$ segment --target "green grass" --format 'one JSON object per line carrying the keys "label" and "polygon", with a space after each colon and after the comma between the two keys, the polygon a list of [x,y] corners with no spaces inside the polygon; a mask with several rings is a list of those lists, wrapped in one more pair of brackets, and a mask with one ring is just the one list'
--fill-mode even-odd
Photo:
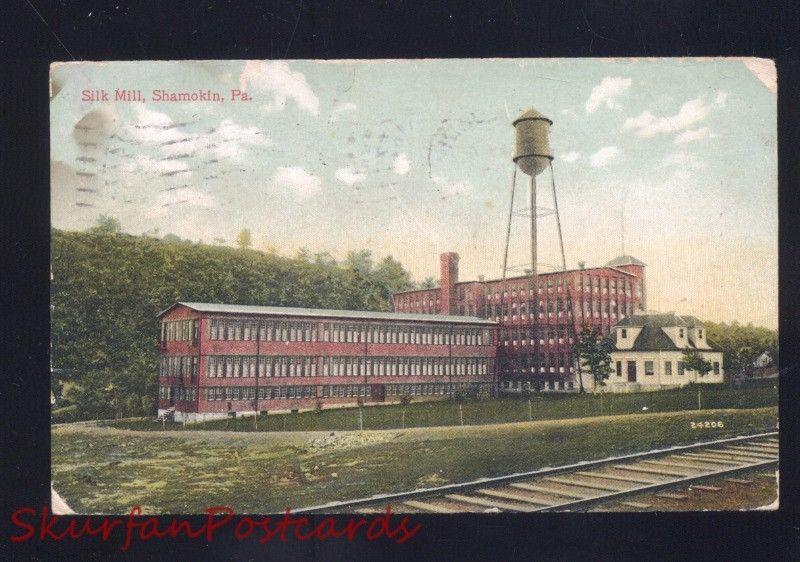
{"label": "green grass", "polygon": [[[542,420],[636,413],[644,411],[659,412],[697,410],[697,387],[685,387],[680,389],[627,394],[608,394],[602,397],[590,394],[540,394],[532,396],[530,412],[527,400],[517,397],[504,397],[463,402],[462,408],[465,425],[475,425],[529,421]],[[337,431],[358,429],[358,408],[338,408],[314,412],[306,412],[291,414],[261,414],[258,420],[258,431]],[[725,408],[751,408],[777,405],[778,399],[777,387],[771,386],[737,389],[729,385],[703,385],[701,389],[701,404],[704,409]],[[412,403],[405,408],[405,428],[460,425],[458,405],[450,400],[433,401]],[[363,429],[400,429],[403,421],[401,404],[363,407]],[[233,431],[255,431],[253,416],[216,420],[188,425],[187,429],[201,429]],[[152,419],[105,421],[106,426],[126,429],[159,431],[163,424]],[[162,426],[168,429],[183,429],[182,423],[167,423]]]}
{"label": "green grass", "polygon": [[[286,506],[299,507],[498,475],[741,434],[775,430],[777,407],[750,409],[707,410],[700,412],[649,413],[496,425],[334,433],[274,433],[199,431],[138,432],[108,428],[61,426],[52,430],[52,471],[55,488],[76,512],[105,513],[127,513],[133,505],[141,505],[146,513],[201,513],[208,505],[226,505],[241,513],[281,512]],[[691,421],[723,421],[724,429],[690,429]]]}

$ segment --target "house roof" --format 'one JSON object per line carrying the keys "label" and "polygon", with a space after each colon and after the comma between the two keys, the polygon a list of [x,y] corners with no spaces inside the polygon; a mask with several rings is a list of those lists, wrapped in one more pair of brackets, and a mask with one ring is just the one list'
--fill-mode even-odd
{"label": "house roof", "polygon": [[283,307],[248,305],[213,303],[178,302],[156,315],[160,317],[177,306],[181,305],[199,312],[227,314],[258,315],[337,318],[348,319],[367,319],[400,321],[471,324],[497,325],[494,321],[471,316],[441,315],[344,310],[305,308]]}
{"label": "house roof", "polygon": [[[667,327],[689,327],[690,325],[685,318],[672,313],[651,314],[635,314],[627,316],[618,322],[616,326],[636,326],[641,327],[646,326],[662,328]],[[697,318],[693,319],[698,322]]]}
{"label": "house roof", "polygon": [[[703,327],[702,321],[693,316],[682,316],[671,313],[630,315],[616,324],[616,327],[637,327],[641,329],[630,350],[635,351],[681,351],[685,349],[676,345],[668,335],[664,332],[663,328],[676,327]],[[687,349],[697,349],[696,344],[690,333],[687,338]],[[616,349],[616,330],[612,330],[610,336]],[[717,351],[713,347],[701,348],[706,351]]]}
{"label": "house roof", "polygon": [[622,255],[611,260],[605,264],[605,267],[615,267],[631,265],[643,266],[647,265],[640,260],[632,256],[628,255]]}

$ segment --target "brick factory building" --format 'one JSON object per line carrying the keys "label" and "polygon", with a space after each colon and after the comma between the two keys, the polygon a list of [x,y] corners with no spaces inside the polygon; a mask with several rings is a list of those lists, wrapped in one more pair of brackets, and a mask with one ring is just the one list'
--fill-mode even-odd
{"label": "brick factory building", "polygon": [[161,323],[158,414],[174,411],[176,420],[196,421],[239,414],[314,409],[321,403],[323,407],[356,403],[360,399],[366,404],[398,401],[402,395],[430,398],[460,392],[474,392],[495,388],[496,322],[475,317],[401,312],[390,313],[179,302],[159,314]]}
{"label": "brick factory building", "polygon": [[[393,295],[393,309],[401,313],[411,313],[478,316],[499,323],[497,358],[498,379],[502,389],[519,390],[524,382],[540,385],[543,390],[575,390],[578,383],[576,364],[577,358],[572,349],[582,325],[588,325],[605,335],[624,317],[646,309],[645,263],[630,256],[620,256],[601,267],[543,273],[536,275],[538,288],[533,286],[533,276],[527,275],[502,279],[458,282],[458,255],[453,252],[440,255],[440,287],[403,292]],[[532,306],[538,296],[538,309]]]}

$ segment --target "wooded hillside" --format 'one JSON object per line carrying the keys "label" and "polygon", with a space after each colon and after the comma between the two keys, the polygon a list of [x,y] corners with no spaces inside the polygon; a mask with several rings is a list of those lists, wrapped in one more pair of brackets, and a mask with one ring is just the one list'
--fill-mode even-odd
{"label": "wooded hillside", "polygon": [[157,385],[156,369],[158,328],[156,314],[178,300],[187,301],[372,310],[388,310],[391,293],[413,287],[409,275],[400,263],[388,256],[375,265],[368,251],[352,253],[338,264],[329,254],[310,255],[303,251],[293,258],[252,250],[197,244],[171,236],[160,238],[122,234],[112,225],[101,225],[87,232],[52,231],[52,329],[54,378],[52,387],[59,400],[56,408],[72,406],[68,418],[90,419],[154,414]]}

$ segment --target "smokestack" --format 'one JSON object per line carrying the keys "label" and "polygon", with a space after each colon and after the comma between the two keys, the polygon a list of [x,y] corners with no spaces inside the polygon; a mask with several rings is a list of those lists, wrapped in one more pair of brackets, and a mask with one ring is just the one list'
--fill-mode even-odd
{"label": "smokestack", "polygon": [[454,314],[456,303],[455,286],[458,282],[458,265],[459,257],[457,253],[451,252],[440,254],[440,314]]}

